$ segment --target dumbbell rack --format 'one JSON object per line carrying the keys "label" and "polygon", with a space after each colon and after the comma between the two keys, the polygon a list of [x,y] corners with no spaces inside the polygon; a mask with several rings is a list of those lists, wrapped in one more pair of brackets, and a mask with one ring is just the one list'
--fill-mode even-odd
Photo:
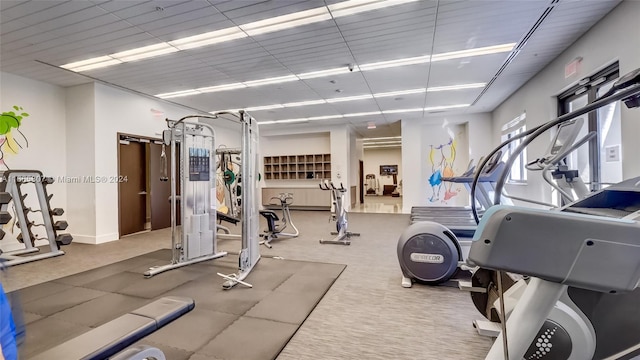
{"label": "dumbbell rack", "polygon": [[[13,202],[17,218],[16,220],[21,232],[16,239],[25,245],[23,249],[6,252],[0,252],[0,257],[3,261],[3,266],[12,266],[57,256],[64,255],[64,251],[60,250],[60,246],[69,244],[72,240],[71,234],[58,234],[58,230],[64,230],[68,226],[65,220],[53,222],[53,216],[61,216],[65,211],[60,208],[51,209],[50,202],[52,195],[47,194],[46,185],[53,183],[54,179],[50,177],[44,177],[40,171],[34,170],[9,170],[0,173],[0,224],[7,224],[11,219],[11,215],[8,211],[10,202]],[[22,192],[21,186],[27,183],[33,183],[35,187],[39,208],[35,210],[25,206],[24,199],[28,196]],[[30,229],[35,225],[27,216],[29,212],[41,212],[43,223],[47,238],[37,238]],[[35,245],[36,240],[48,240],[50,251],[43,253]],[[0,239],[4,238],[5,232],[0,228]]]}

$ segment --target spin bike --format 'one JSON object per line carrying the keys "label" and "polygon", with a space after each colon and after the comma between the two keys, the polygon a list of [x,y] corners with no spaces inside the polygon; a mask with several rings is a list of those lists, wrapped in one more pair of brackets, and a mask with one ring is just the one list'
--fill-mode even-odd
{"label": "spin bike", "polygon": [[331,191],[333,208],[334,210],[330,219],[336,222],[336,232],[331,232],[332,235],[338,235],[332,240],[318,240],[322,244],[333,244],[350,245],[350,238],[353,236],[360,236],[360,233],[354,233],[347,230],[348,225],[347,216],[347,212],[344,206],[344,196],[347,190],[341,184],[340,188],[336,188],[334,184],[328,180],[323,183],[319,184],[321,190]]}
{"label": "spin bike", "polygon": [[[272,202],[277,199],[280,204],[282,212],[282,216],[281,220],[273,210],[261,210],[259,213],[266,219],[268,227],[261,236],[265,239],[259,242],[263,244],[269,248],[272,248],[271,241],[274,239],[282,239],[279,237],[283,236],[286,238],[294,238],[299,235],[299,231],[293,223],[291,216],[289,207],[293,202],[293,197],[291,193],[280,193],[279,196],[271,197],[270,201],[272,205],[277,205]],[[287,233],[283,232],[287,227],[290,224],[294,231],[293,233]],[[275,223],[280,220],[280,223]]]}

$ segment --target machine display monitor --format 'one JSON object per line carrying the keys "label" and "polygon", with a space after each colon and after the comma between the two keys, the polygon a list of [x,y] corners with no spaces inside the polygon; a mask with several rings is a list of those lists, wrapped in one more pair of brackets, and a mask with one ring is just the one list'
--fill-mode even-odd
{"label": "machine display monitor", "polygon": [[384,176],[393,175],[397,175],[398,173],[398,165],[380,165],[380,175]]}
{"label": "machine display monitor", "polygon": [[555,155],[561,152],[563,148],[567,146],[571,146],[575,140],[582,124],[582,121],[577,121],[573,120],[559,126],[558,128],[550,150],[550,155]]}

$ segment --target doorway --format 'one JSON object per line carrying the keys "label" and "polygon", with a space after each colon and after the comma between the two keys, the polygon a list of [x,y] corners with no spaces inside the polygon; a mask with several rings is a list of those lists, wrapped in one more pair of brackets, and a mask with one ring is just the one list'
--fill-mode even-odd
{"label": "doorway", "polygon": [[119,178],[124,180],[119,182],[119,235],[124,236],[141,232],[160,229],[170,227],[170,185],[168,181],[161,181],[162,168],[161,157],[163,150],[162,140],[125,134],[118,134],[118,172]]}

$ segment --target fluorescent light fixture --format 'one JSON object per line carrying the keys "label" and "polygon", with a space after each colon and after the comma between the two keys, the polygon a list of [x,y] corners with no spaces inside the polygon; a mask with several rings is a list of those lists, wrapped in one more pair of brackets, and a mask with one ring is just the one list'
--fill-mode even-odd
{"label": "fluorescent light fixture", "polygon": [[419,89],[414,89],[395,91],[390,92],[378,93],[373,94],[374,97],[377,98],[389,97],[402,95],[417,94],[424,93],[428,90],[425,88],[417,88]]}
{"label": "fluorescent light fixture", "polygon": [[427,89],[427,92],[452,91],[450,90],[462,90],[467,89],[482,88],[487,84],[483,83],[472,83],[470,84],[457,85],[449,86],[431,87]]}
{"label": "fluorescent light fixture", "polygon": [[312,121],[322,120],[333,119],[342,118],[345,116],[341,114],[338,115],[333,115],[321,116],[311,117],[307,118],[307,120]]}
{"label": "fluorescent light fixture", "polygon": [[69,69],[75,72],[79,72],[91,70],[99,68],[105,67],[122,63],[123,62],[117,59],[111,59],[113,60],[109,60],[98,63],[73,68]]}
{"label": "fluorescent light fixture", "polygon": [[112,57],[120,60],[123,62],[135,61],[138,60],[158,56],[179,51],[180,50],[168,44],[163,42],[156,44],[116,53],[109,55]]}
{"label": "fluorescent light fixture", "polygon": [[470,106],[470,104],[458,104],[454,105],[436,106],[430,107],[426,107],[425,106],[424,111],[428,111],[445,110],[450,109],[461,108]]}
{"label": "fluorescent light fixture", "polygon": [[363,94],[365,95],[361,95],[353,96],[336,98],[326,99],[327,103],[335,103],[342,102],[359,100],[368,99],[372,99],[374,95],[368,94]]}
{"label": "fluorescent light fixture", "polygon": [[[258,122],[261,124],[268,124],[287,123],[311,121],[334,119],[375,115],[390,113],[409,112],[417,112],[449,109],[466,107],[471,106],[468,104],[459,104],[455,105],[451,105],[431,107],[421,108],[404,109],[381,111],[366,112],[342,114],[343,115],[332,115],[320,116],[305,118],[288,119],[282,120],[277,120],[266,122]],[[373,143],[368,141],[372,141],[401,139],[400,135],[395,137],[365,138],[363,143],[365,146]]]}
{"label": "fluorescent light fixture", "polygon": [[367,127],[367,129],[374,129],[376,128],[376,124],[374,123],[369,123]]}
{"label": "fluorescent light fixture", "polygon": [[249,107],[245,108],[245,110],[250,111],[254,111],[269,110],[274,109],[283,108],[285,107],[281,104],[274,104],[272,105],[259,106],[253,107]]}
{"label": "fluorescent light fixture", "polygon": [[93,65],[114,60],[112,57],[108,56],[102,56],[85,60],[70,63],[62,65],[60,67],[71,70],[89,65]]}
{"label": "fluorescent light fixture", "polygon": [[185,90],[167,93],[165,93],[154,95],[157,97],[165,99],[186,96],[195,95],[200,94],[200,92],[194,89],[188,89],[190,90]]}
{"label": "fluorescent light fixture", "polygon": [[[381,98],[400,95],[416,94],[434,91],[444,91],[475,88],[478,87],[484,87],[484,83],[467,84],[429,88],[423,88],[403,90],[381,93],[377,93],[372,95],[368,94],[346,97],[328,99],[312,100],[279,104],[267,105],[251,108],[247,108],[247,110],[263,110],[314,105],[329,103],[335,103],[360,100],[376,98]],[[246,85],[239,83],[223,85],[215,87],[194,89],[202,93],[246,87]],[[382,113],[387,114],[409,112],[424,111],[424,108],[411,108],[407,109],[401,109],[383,110]],[[174,97],[179,96],[186,96],[185,91],[177,92]],[[174,95],[173,93],[169,93],[164,95]],[[186,93],[188,95],[192,95],[192,93]],[[185,90],[187,92],[192,90]]]}
{"label": "fluorescent light fixture", "polygon": [[[311,79],[320,77],[324,77],[334,75],[338,75],[347,73],[352,72],[349,68],[345,66],[346,67],[335,68],[303,73],[297,74],[298,78],[303,79]],[[353,71],[359,71],[355,67]]]}
{"label": "fluorescent light fixture", "polygon": [[229,83],[231,84],[226,84],[215,86],[205,87],[201,88],[197,88],[196,90],[202,93],[207,93],[223,91],[238,89],[247,87],[245,84],[241,83]]}
{"label": "fluorescent light fixture", "polygon": [[405,3],[417,1],[418,0],[351,0],[329,5],[328,7],[334,18],[351,15],[359,13],[378,9]]}
{"label": "fluorescent light fixture", "polygon": [[210,112],[210,114],[213,114],[225,112],[230,112],[235,113],[240,112],[238,111],[242,109],[227,109],[223,110],[219,110]]}
{"label": "fluorescent light fixture", "polygon": [[479,48],[470,49],[458,51],[436,54],[431,57],[432,62],[448,60],[476,56],[492,54],[511,51],[517,43],[507,43],[509,44],[504,44]]}
{"label": "fluorescent light fixture", "polygon": [[398,59],[365,64],[359,65],[360,71],[367,71],[388,68],[410,65],[429,63],[430,58],[429,54],[424,56],[412,57],[408,58]]}
{"label": "fluorescent light fixture", "polygon": [[323,104],[327,103],[327,101],[323,99],[321,100],[314,100],[298,102],[294,102],[282,104],[285,107],[295,107],[312,105]]}
{"label": "fluorescent light fixture", "polygon": [[306,118],[295,118],[293,119],[277,120],[276,123],[294,123],[305,122],[310,121]]}
{"label": "fluorescent light fixture", "polygon": [[291,28],[327,20],[332,19],[326,7],[319,7],[312,9],[284,15],[271,18],[241,25],[238,27],[251,36],[258,35]]}
{"label": "fluorescent light fixture", "polygon": [[386,148],[395,147],[399,147],[403,144],[391,145],[373,145],[367,146],[366,144],[362,147],[367,148]]}
{"label": "fluorescent light fixture", "polygon": [[381,111],[373,111],[372,112],[368,112],[352,113],[342,115],[345,117],[356,117],[363,116],[378,115],[382,114]]}
{"label": "fluorescent light fixture", "polygon": [[365,141],[369,141],[384,140],[397,139],[401,139],[401,136],[395,136],[393,137],[386,137],[368,138],[364,138],[361,140]]}
{"label": "fluorescent light fixture", "polygon": [[277,77],[255,80],[243,82],[246,86],[260,86],[264,85],[275,84],[299,80],[299,78],[295,75],[289,75],[285,76]]}
{"label": "fluorescent light fixture", "polygon": [[191,49],[214,44],[242,38],[249,36],[239,28],[234,26],[227,28],[196,35],[170,41],[169,44],[181,50]]}
{"label": "fluorescent light fixture", "polygon": [[260,121],[259,120],[258,125],[266,125],[275,124],[278,122],[274,121]]}
{"label": "fluorescent light fixture", "polygon": [[399,140],[397,141],[390,141],[372,142],[365,143],[362,145],[388,145],[395,144],[399,144],[403,143]]}
{"label": "fluorescent light fixture", "polygon": [[401,109],[387,110],[383,110],[382,113],[385,114],[403,113],[408,112],[420,112],[424,111],[423,108],[410,108],[408,109]]}

